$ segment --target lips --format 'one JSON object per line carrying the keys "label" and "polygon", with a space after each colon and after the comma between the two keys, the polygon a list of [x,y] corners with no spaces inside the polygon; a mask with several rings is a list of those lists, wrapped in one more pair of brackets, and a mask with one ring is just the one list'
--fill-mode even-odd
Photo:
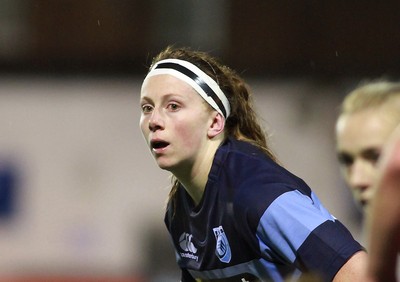
{"label": "lips", "polygon": [[361,199],[360,202],[361,206],[364,207],[368,204],[368,201],[365,199]]}
{"label": "lips", "polygon": [[169,144],[169,143],[163,140],[152,140],[150,143],[151,149],[156,152],[159,152],[166,148]]}

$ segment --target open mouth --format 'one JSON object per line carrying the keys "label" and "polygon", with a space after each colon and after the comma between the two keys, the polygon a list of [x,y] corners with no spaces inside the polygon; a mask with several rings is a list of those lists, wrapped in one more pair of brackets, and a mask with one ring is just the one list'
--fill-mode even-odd
{"label": "open mouth", "polygon": [[368,205],[368,200],[364,199],[363,198],[360,202],[362,207],[364,207]]}
{"label": "open mouth", "polygon": [[168,142],[162,141],[152,141],[151,143],[151,147],[153,150],[157,150],[162,149],[168,146],[169,144]]}

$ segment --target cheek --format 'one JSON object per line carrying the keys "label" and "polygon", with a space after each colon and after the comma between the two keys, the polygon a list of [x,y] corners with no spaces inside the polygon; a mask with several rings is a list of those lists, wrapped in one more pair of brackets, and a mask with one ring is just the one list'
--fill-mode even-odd
{"label": "cheek", "polygon": [[147,119],[145,117],[141,116],[139,123],[140,128],[143,135],[147,140],[148,132],[149,132],[148,123]]}
{"label": "cheek", "polygon": [[180,123],[176,124],[175,129],[176,134],[178,135],[181,142],[183,146],[188,149],[194,149],[198,148],[198,147],[206,135],[206,132],[204,126],[200,124],[196,121],[188,123],[187,122],[183,123]]}
{"label": "cheek", "polygon": [[175,131],[182,143],[188,146],[192,146],[196,145],[196,140],[199,140],[197,130],[186,126],[177,125],[175,128]]}
{"label": "cheek", "polygon": [[379,170],[376,166],[373,166],[371,169],[370,175],[371,175],[372,182],[374,183],[378,181],[380,175]]}
{"label": "cheek", "polygon": [[350,173],[349,169],[345,168],[342,169],[342,174],[346,182],[349,183],[351,178],[351,171]]}

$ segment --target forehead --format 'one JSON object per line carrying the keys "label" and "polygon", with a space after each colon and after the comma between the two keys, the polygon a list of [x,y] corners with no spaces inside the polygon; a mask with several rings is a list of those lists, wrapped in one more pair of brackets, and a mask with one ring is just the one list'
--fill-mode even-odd
{"label": "forehead", "polygon": [[155,98],[159,96],[165,95],[169,95],[173,94],[179,96],[181,96],[188,99],[192,99],[201,98],[197,93],[190,85],[183,81],[171,75],[167,74],[154,75],[156,76],[147,77],[144,81],[142,85],[141,92],[141,97]]}
{"label": "forehead", "polygon": [[372,148],[381,148],[386,141],[395,127],[394,123],[390,122],[384,111],[369,110],[341,116],[338,121],[336,127],[336,137],[338,150],[351,151],[355,152]]}

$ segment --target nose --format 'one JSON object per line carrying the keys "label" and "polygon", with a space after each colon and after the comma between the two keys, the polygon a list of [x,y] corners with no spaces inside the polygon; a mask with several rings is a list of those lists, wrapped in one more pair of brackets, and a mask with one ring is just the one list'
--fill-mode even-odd
{"label": "nose", "polygon": [[351,187],[351,188],[362,191],[366,189],[371,186],[372,178],[370,168],[369,168],[367,163],[366,163],[361,160],[355,160],[352,167],[350,171],[349,179],[349,183]]}
{"label": "nose", "polygon": [[150,132],[151,131],[153,131],[153,132],[164,128],[164,124],[163,119],[160,113],[154,109],[149,119],[149,124],[148,124]]}

